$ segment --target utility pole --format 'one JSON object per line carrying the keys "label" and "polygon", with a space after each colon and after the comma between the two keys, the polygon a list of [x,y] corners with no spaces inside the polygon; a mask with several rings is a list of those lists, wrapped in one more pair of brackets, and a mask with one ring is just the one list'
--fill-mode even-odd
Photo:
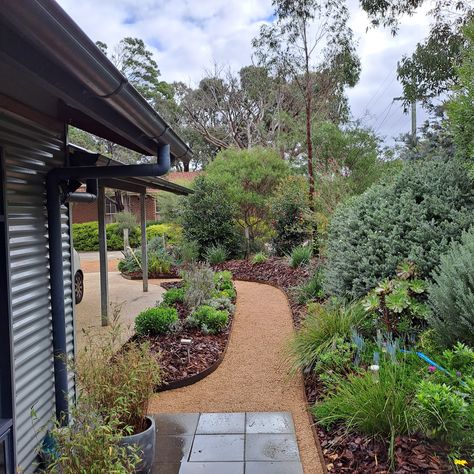
{"label": "utility pole", "polygon": [[411,101],[411,124],[412,140],[413,146],[416,146],[417,142],[417,131],[416,104],[416,100]]}
{"label": "utility pole", "polygon": [[[417,142],[417,114],[416,107],[417,103],[415,99],[410,102],[411,106],[411,137],[413,146],[416,146]],[[406,101],[406,97],[397,97],[392,100],[396,101]]]}

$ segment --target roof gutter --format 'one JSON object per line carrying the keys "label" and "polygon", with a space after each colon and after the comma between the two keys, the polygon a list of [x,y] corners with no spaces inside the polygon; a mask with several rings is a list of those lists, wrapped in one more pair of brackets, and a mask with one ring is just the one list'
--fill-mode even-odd
{"label": "roof gutter", "polygon": [[127,80],[112,63],[54,0],[29,0],[25,2],[19,2],[15,0],[0,0],[0,14],[19,30],[25,38],[40,48],[57,63],[84,84],[93,98],[105,101],[114,109],[137,126],[145,136],[154,140],[160,145],[170,144],[171,153],[175,158],[192,157],[192,153],[188,145],[182,141],[174,131],[156,112],[153,108]]}

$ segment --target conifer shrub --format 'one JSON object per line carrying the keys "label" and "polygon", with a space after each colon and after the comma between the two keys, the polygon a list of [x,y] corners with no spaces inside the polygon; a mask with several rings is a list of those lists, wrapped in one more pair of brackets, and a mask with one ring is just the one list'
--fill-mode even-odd
{"label": "conifer shrub", "polygon": [[360,297],[376,286],[377,282],[393,275],[397,264],[403,260],[412,261],[420,271],[420,278],[426,278],[439,263],[441,255],[446,253],[452,240],[460,240],[462,232],[474,224],[474,189],[471,178],[462,163],[456,160],[446,161],[439,160],[411,163],[407,163],[402,171],[387,184],[374,186],[362,195],[352,199],[336,210],[329,229],[325,283],[327,292],[334,295]]}
{"label": "conifer shrub", "polygon": [[454,345],[458,340],[474,346],[474,230],[469,232],[465,232],[462,236],[461,242],[454,242],[447,253],[441,257],[441,263],[433,275],[434,281],[429,290],[429,302],[432,308],[432,313],[429,317],[429,322],[443,343],[447,345]]}

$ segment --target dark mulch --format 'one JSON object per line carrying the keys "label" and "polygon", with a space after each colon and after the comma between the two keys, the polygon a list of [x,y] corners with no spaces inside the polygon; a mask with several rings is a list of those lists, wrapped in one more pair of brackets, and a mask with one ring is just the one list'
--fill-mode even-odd
{"label": "dark mulch", "polygon": [[[184,379],[202,372],[206,369],[214,364],[224,352],[230,332],[230,322],[228,328],[218,335],[206,335],[196,329],[186,329],[176,333],[146,338],[151,343],[151,350],[159,354],[159,358],[163,373],[163,384]],[[189,352],[189,361],[188,358],[188,347],[181,343],[181,339],[192,339]]]}
{"label": "dark mulch", "polygon": [[395,469],[391,472],[387,444],[382,441],[346,432],[345,428],[341,426],[327,431],[321,427],[316,427],[325,459],[327,468],[330,473],[348,473],[357,474],[394,472],[395,474],[416,473],[422,474],[435,473],[449,473],[453,471],[447,460],[448,451],[442,446],[416,437],[402,436],[395,438]]}
{"label": "dark mulch", "polygon": [[[162,335],[145,337],[151,346],[151,350],[157,354],[163,374],[163,384],[181,380],[200,373],[213,365],[221,356],[225,350],[230,334],[233,315],[230,315],[228,324],[225,330],[218,334],[212,335],[202,333],[199,329],[183,327],[179,332]],[[177,310],[180,321],[184,321],[189,314],[188,308],[182,303],[176,303],[174,306]],[[182,287],[182,282],[165,282],[160,285],[166,289]],[[181,339],[192,339],[190,346],[181,343]],[[189,346],[189,360],[188,357],[188,348]]]}
{"label": "dark mulch", "polygon": [[[381,474],[390,472],[390,463],[388,455],[388,445],[385,441],[346,432],[344,427],[338,426],[327,430],[317,425],[316,428],[328,470],[331,474],[344,473],[362,474],[375,473]],[[285,258],[270,258],[263,264],[254,264],[245,260],[233,260],[214,266],[216,270],[230,270],[236,279],[260,282],[278,286],[286,293],[290,303],[295,327],[299,327],[305,315],[305,305],[298,304],[295,297],[295,293],[292,289],[305,281],[314,270],[314,267],[300,267],[296,269],[290,268]],[[449,473],[453,471],[447,460],[448,450],[441,445],[421,438],[404,436],[395,439],[395,457],[396,463],[395,474],[416,473],[422,474]],[[305,373],[304,377],[306,396],[310,406],[323,396],[324,391],[317,377],[311,373]]]}

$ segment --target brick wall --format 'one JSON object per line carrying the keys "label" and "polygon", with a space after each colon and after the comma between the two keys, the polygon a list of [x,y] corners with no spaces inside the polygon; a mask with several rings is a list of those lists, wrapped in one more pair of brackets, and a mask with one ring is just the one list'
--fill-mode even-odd
{"label": "brick wall", "polygon": [[[95,201],[94,203],[73,203],[72,213],[73,217],[73,223],[81,223],[94,221],[98,221],[97,204]],[[154,197],[150,195],[146,195],[145,205],[146,217],[146,221],[148,222],[157,220],[156,202]],[[137,222],[140,222],[140,200],[138,195],[130,195],[130,212],[136,215]],[[113,215],[106,215],[106,223],[114,222]]]}

